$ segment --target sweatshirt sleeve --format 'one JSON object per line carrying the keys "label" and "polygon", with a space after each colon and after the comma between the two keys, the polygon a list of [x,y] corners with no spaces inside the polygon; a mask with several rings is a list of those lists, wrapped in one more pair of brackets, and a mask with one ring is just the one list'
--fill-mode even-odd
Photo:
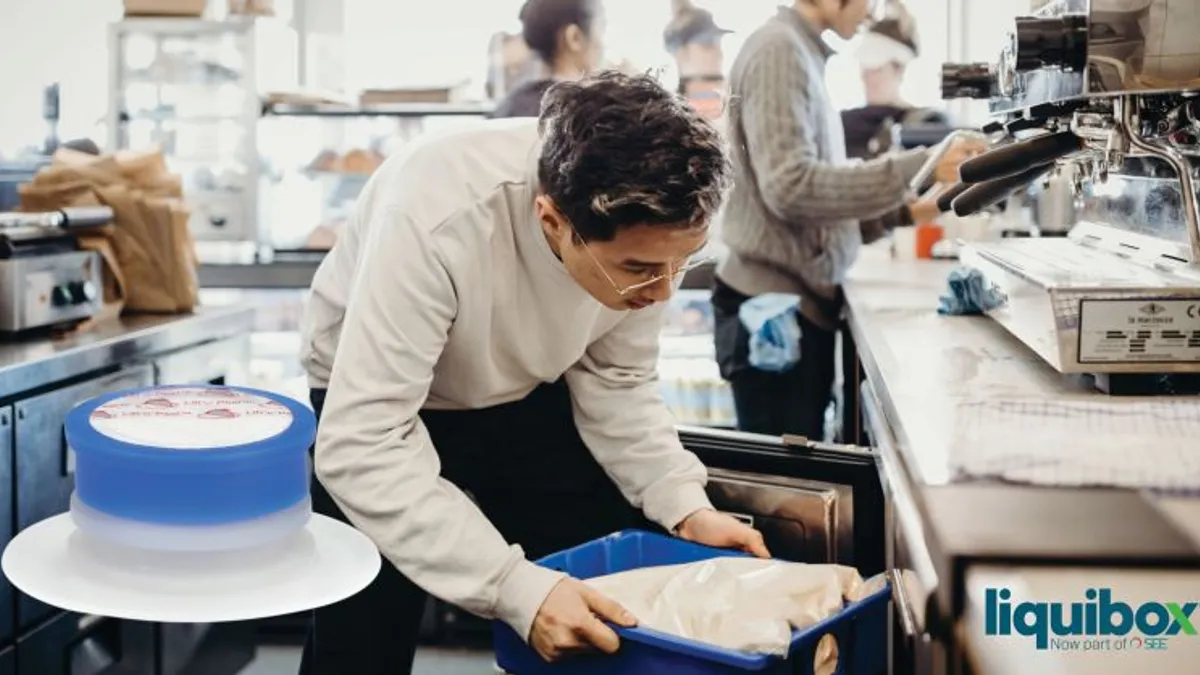
{"label": "sweatshirt sleeve", "polygon": [[788,43],[770,41],[756,46],[757,54],[743,75],[739,96],[741,122],[758,189],[766,207],[780,220],[790,223],[817,222],[831,220],[872,218],[901,207],[907,196],[907,183],[927,158],[927,150],[915,150],[865,162],[830,163],[820,158],[820,125],[814,122],[837,113],[809,94],[812,87],[822,85],[811,80],[803,55]]}
{"label": "sweatshirt sleeve", "polygon": [[572,396],[576,425],[586,445],[631,504],[642,509],[649,519],[671,531],[692,512],[712,506],[704,490],[708,471],[693,454],[683,448],[676,431],[674,418],[661,398],[657,373],[660,334],[665,304],[630,313],[611,330],[590,346],[581,360],[565,374]]}
{"label": "sweatshirt sleeve", "polygon": [[363,216],[371,218],[354,289],[348,303],[316,445],[315,467],[318,478],[353,524],[373,540],[387,560],[420,587],[435,596],[484,617],[502,619],[526,639],[541,603],[563,575],[528,562],[520,548],[509,544],[463,492],[440,476],[440,460],[419,414],[430,390],[434,367],[447,340],[457,307],[455,285],[429,227],[415,225],[410,214],[420,210],[393,207]]}

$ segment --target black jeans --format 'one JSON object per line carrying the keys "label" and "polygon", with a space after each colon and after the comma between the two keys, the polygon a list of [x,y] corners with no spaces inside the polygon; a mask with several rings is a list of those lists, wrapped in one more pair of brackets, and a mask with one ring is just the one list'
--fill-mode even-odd
{"label": "black jeans", "polygon": [[[628,503],[589,452],[575,428],[568,389],[562,380],[538,387],[523,400],[486,409],[466,411],[422,411],[420,415],[438,451],[444,477],[472,495],[484,513],[510,543],[521,544],[531,560],[625,528],[659,530]],[[411,671],[427,594],[385,561],[379,575],[365,590],[346,600],[314,611],[314,623],[304,650],[300,671],[302,675],[408,675]],[[348,522],[322,485],[313,479],[312,495],[315,512]],[[312,390],[311,399],[319,419],[325,399],[325,390]]]}
{"label": "black jeans", "polygon": [[772,435],[797,434],[817,441],[824,439],[826,411],[832,399],[836,370],[836,331],[826,331],[800,315],[800,361],[790,369],[780,374],[759,370],[749,364],[749,333],[738,317],[738,310],[748,297],[716,278],[712,295],[715,325],[715,353],[721,376],[731,384],[739,430]]}

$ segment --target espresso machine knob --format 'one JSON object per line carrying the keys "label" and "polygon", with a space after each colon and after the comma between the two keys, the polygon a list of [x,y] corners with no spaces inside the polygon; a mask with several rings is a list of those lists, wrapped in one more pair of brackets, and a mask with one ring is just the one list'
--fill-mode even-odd
{"label": "espresso machine knob", "polygon": [[965,98],[970,99],[990,99],[996,91],[996,76],[994,67],[990,64],[985,62],[976,63],[943,63],[941,83],[942,98],[946,100]]}
{"label": "espresso machine knob", "polygon": [[1082,71],[1086,66],[1088,42],[1088,31],[1087,16],[1072,14],[1053,17],[1017,17],[1013,37],[1013,48],[1014,64],[1017,70],[1022,72],[1044,68],[1060,68],[1073,71]]}

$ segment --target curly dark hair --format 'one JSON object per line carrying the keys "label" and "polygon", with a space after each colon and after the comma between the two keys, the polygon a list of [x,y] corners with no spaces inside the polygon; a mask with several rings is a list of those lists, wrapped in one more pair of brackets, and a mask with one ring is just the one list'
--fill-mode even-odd
{"label": "curly dark hair", "polygon": [[519,18],[523,26],[522,35],[529,48],[547,63],[552,63],[557,54],[559,37],[562,31],[572,25],[578,25],[585,33],[589,33],[598,10],[598,0],[526,0],[520,11]]}
{"label": "curly dark hair", "polygon": [[607,71],[583,81],[556,83],[544,95],[539,125],[543,142],[537,171],[542,191],[550,197],[584,240],[610,241],[622,227],[647,224],[674,227],[689,227],[708,223],[721,204],[730,180],[730,166],[720,132],[677,95],[670,92],[649,75],[631,76]]}

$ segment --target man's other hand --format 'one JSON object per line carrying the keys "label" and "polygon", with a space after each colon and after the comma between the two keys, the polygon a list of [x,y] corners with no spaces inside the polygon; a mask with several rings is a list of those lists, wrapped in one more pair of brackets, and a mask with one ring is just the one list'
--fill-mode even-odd
{"label": "man's other hand", "polygon": [[986,151],[989,146],[984,141],[963,136],[952,141],[950,146],[942,156],[935,170],[935,180],[939,183],[952,185],[959,182],[959,167],[965,161]]}
{"label": "man's other hand", "polygon": [[546,598],[535,617],[530,635],[529,643],[544,660],[552,662],[573,654],[598,650],[607,654],[615,653],[620,645],[618,636],[605,621],[627,628],[636,625],[636,618],[617,603],[575,579],[567,578],[559,582]]}
{"label": "man's other hand", "polygon": [[933,223],[943,214],[938,204],[938,199],[944,190],[943,185],[937,184],[915,201],[909,203],[908,207],[912,222],[916,225],[929,224]]}
{"label": "man's other hand", "polygon": [[738,549],[761,558],[769,558],[770,554],[765,544],[761,533],[729,515],[709,509],[703,509],[688,516],[676,529],[679,537],[693,542],[718,548]]}

